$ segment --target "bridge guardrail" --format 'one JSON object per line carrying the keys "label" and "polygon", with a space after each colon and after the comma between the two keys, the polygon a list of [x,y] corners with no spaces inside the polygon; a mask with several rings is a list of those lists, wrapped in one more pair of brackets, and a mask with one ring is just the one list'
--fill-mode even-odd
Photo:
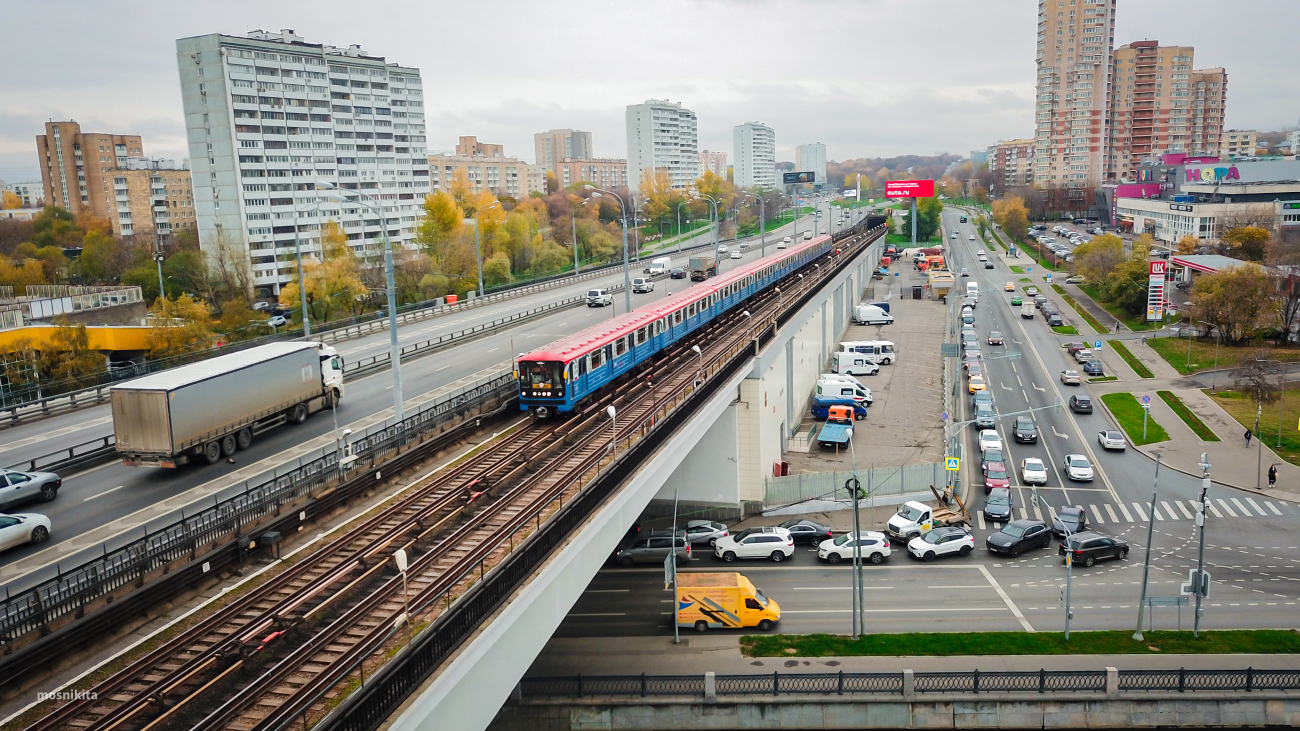
{"label": "bridge guardrail", "polygon": [[115,453],[115,435],[110,434],[36,457],[8,466],[7,469],[32,472],[45,471],[59,473],[65,470],[102,462],[112,458]]}

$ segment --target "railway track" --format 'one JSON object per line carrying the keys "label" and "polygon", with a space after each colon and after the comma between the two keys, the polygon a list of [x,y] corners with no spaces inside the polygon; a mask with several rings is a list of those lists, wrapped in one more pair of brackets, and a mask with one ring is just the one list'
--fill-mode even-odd
{"label": "railway track", "polygon": [[[706,376],[776,322],[782,302],[796,301],[830,272],[811,268],[758,296],[679,343],[646,370],[631,374],[569,421],[531,422],[443,474],[426,476],[404,494],[340,536],[95,685],[92,694],[53,709],[30,727],[34,729],[124,729],[198,728],[275,729],[294,724],[308,726],[332,708],[330,693],[399,646],[411,624],[431,621],[511,551],[619,453],[619,447],[644,435]],[[412,557],[404,577],[389,559],[399,547]],[[616,407],[615,429],[607,429],[606,406]]]}

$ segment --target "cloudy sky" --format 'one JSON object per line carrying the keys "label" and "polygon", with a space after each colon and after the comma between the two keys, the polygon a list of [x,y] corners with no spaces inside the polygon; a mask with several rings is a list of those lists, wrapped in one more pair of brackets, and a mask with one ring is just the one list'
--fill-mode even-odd
{"label": "cloudy sky", "polygon": [[[698,113],[701,148],[731,151],[732,125],[760,120],[776,129],[779,159],[793,159],[793,145],[814,141],[826,142],[830,159],[910,153],[962,153],[1005,138],[1031,135],[1036,13],[1035,0],[556,0],[477,0],[473,2],[373,0],[224,0],[218,3],[159,1],[46,0],[40,3],[8,2],[0,21],[0,100],[0,180],[39,180],[34,140],[45,120],[77,119],[87,131],[141,134],[147,155],[187,158],[173,40],[212,32],[240,35],[253,28],[291,28],[311,42],[353,45],[423,71],[430,151],[450,150],[461,133],[504,144],[507,154],[533,159],[532,133],[558,127],[592,130],[597,155],[625,158],[624,106],[656,97],[680,101]],[[1295,0],[1119,0],[1116,43],[1147,39],[1196,47],[1195,66],[1225,66],[1229,74],[1228,126],[1269,130],[1296,124],[1300,113],[1300,44],[1294,40]]]}

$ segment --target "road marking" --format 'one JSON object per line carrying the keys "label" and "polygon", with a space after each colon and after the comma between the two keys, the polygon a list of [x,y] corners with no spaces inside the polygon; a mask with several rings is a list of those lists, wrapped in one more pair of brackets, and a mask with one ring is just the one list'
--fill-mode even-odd
{"label": "road marking", "polygon": [[977,518],[978,526],[980,530],[986,530],[986,525],[983,513],[982,511],[977,513]]}
{"label": "road marking", "polygon": [[571,617],[601,617],[622,616],[626,616],[626,613],[620,612],[615,612],[613,613],[571,613],[566,616]]}
{"label": "road marking", "polygon": [[931,585],[926,587],[929,589],[984,589],[990,587],[987,585]]}
{"label": "road marking", "polygon": [[1133,505],[1134,509],[1139,516],[1142,522],[1148,522],[1149,519],[1142,505],[1139,503],[1134,502]]}
{"label": "road marking", "polygon": [[1186,518],[1190,520],[1194,518],[1194,512],[1188,510],[1183,501],[1175,500],[1174,502]]}
{"label": "road marking", "polygon": [[1237,498],[1230,498],[1231,502],[1238,508],[1243,518],[1244,517],[1249,517],[1251,513]]}
{"label": "road marking", "polygon": [[1267,513],[1251,498],[1247,497],[1245,499],[1248,504],[1258,512],[1260,516],[1264,516],[1267,517]]}
{"label": "road marking", "polygon": [[1113,522],[1120,522],[1119,518],[1115,511],[1109,503],[1104,505],[1104,506],[1109,516]]}
{"label": "road marking", "polygon": [[1274,506],[1271,502],[1265,501],[1265,505],[1271,510],[1275,514],[1280,516],[1284,514]]}
{"label": "road marking", "polygon": [[1100,512],[1097,507],[1093,504],[1089,504],[1088,506],[1091,510],[1097,523],[1104,523],[1104,520]]}
{"label": "road marking", "polygon": [[1000,387],[1005,390],[1008,391],[1012,391],[1013,389],[1005,384],[999,383]]}
{"label": "road marking", "polygon": [[1038,506],[1034,506],[1033,511],[1034,509],[1034,518],[1041,521],[1043,519],[1043,515],[1040,508]]}
{"label": "road marking", "polygon": [[[1014,362],[1010,364],[1013,370],[1013,372],[1018,374],[1018,371],[1016,367]],[[1017,375],[1018,380],[1019,380],[1019,376]]]}
{"label": "road marking", "polygon": [[1047,509],[1050,516],[1053,521],[1057,520],[1057,515],[1055,509],[1049,502],[1047,505]]}
{"label": "road marking", "polygon": [[629,593],[631,589],[589,589],[583,593]]}
{"label": "road marking", "polygon": [[1035,383],[1031,382],[1031,386],[1036,390],[1041,392],[1045,392],[1044,388],[1040,387]]}
{"label": "road marking", "polygon": [[1027,401],[1028,401],[1028,397],[1026,392],[1022,389],[1022,397]]}
{"label": "road marking", "polygon": [[452,366],[450,364],[436,369],[435,368],[434,372],[439,372],[448,368]]}
{"label": "road marking", "polygon": [[[849,586],[845,587],[839,586],[832,586],[830,587],[793,587],[794,590],[809,590],[813,591],[830,590],[851,590],[855,587]],[[863,586],[863,590],[891,590],[895,587],[889,586]]]}
{"label": "road marking", "polygon": [[1023,382],[1019,376],[1018,375],[1016,376],[1018,384],[1019,385],[1023,388]]}
{"label": "road marking", "polygon": [[1152,512],[1156,521],[1161,521],[1165,520],[1165,519],[1160,512],[1159,508],[1152,503]]}
{"label": "road marking", "polygon": [[89,427],[112,422],[111,415],[97,419],[78,423],[68,427],[54,430],[12,442],[0,445],[0,452],[5,452],[12,449],[48,440],[53,437],[75,432]]}
{"label": "road marking", "polygon": [[[957,612],[1004,611],[1004,607],[945,607],[874,609],[868,609],[860,610],[866,613],[907,613],[930,612]],[[783,609],[783,614],[811,614],[834,613],[851,613],[855,610],[849,609],[799,610],[789,610]],[[1022,617],[1022,624],[1027,624]],[[568,616],[582,616],[572,614]]]}
{"label": "road marking", "polygon": [[1024,629],[1029,632],[1035,632],[1034,628],[1030,624],[1024,616],[987,568],[982,564],[977,567],[985,578],[1003,600],[1007,607],[1019,621]]}
{"label": "road marking", "polygon": [[1220,518],[1224,517],[1222,513],[1215,507],[1212,501],[1206,500],[1207,509],[1216,517]]}
{"label": "road marking", "polygon": [[1164,509],[1167,515],[1169,520],[1177,520],[1177,514],[1168,501],[1161,501],[1161,505]]}
{"label": "road marking", "polygon": [[1118,507],[1120,511],[1124,517],[1124,522],[1133,522],[1133,518],[1123,503],[1119,503]]}
{"label": "road marking", "polygon": [[1053,433],[1056,437],[1068,440],[1070,435],[1058,432],[1055,428],[1054,425],[1050,425]]}
{"label": "road marking", "polygon": [[124,485],[120,485],[115,487],[91,496],[85,498],[81,501],[84,502],[89,501],[103,496],[116,491],[124,488]]}
{"label": "road marking", "polygon": [[1229,506],[1225,500],[1221,499],[1217,499],[1217,501],[1224,510],[1228,513],[1230,517],[1238,517],[1237,513]]}

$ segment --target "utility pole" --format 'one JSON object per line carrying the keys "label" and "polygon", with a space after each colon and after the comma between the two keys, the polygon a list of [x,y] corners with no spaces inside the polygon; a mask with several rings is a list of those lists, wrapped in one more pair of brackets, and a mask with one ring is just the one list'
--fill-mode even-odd
{"label": "utility pole", "polygon": [[1155,475],[1153,482],[1153,491],[1148,518],[1148,535],[1146,544],[1142,585],[1140,597],[1136,631],[1132,638],[1140,642],[1144,639],[1141,628],[1143,620],[1147,593],[1153,536],[1154,514],[1157,494],[1158,474],[1161,462],[1161,455],[1157,454],[1156,460]]}
{"label": "utility pole", "polygon": [[911,197],[911,242],[912,248],[915,248],[917,244],[917,201],[916,197]]}
{"label": "utility pole", "polygon": [[1210,474],[1211,465],[1208,461],[1208,453],[1202,452],[1199,466],[1203,469],[1200,498],[1197,507],[1196,524],[1199,528],[1200,533],[1198,563],[1193,589],[1196,598],[1194,636],[1198,637],[1203,613],[1203,599],[1207,592],[1209,583],[1204,571],[1205,535],[1205,509],[1208,489],[1211,481]]}
{"label": "utility pole", "polygon": [[1065,606],[1065,616],[1064,637],[1068,642],[1072,616],[1071,599],[1073,556],[1073,552],[1070,545],[1070,540],[1073,535],[1068,528],[1064,528],[1066,535],[1064,540],[1067,569],[1067,582],[1065,590],[1064,602]]}
{"label": "utility pole", "polygon": [[571,216],[573,239],[574,258],[575,270],[575,276],[580,273],[579,252],[578,240],[576,226],[576,214],[571,210]]}

